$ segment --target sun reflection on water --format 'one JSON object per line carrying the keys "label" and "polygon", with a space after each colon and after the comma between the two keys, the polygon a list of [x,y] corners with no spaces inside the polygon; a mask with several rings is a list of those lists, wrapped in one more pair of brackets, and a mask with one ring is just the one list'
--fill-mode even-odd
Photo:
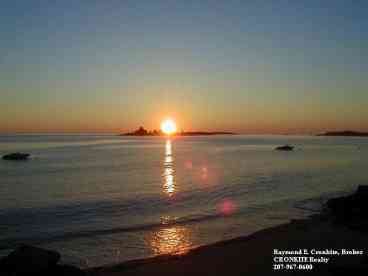
{"label": "sun reflection on water", "polygon": [[174,176],[175,170],[174,171],[172,152],[172,147],[171,140],[167,140],[166,142],[165,149],[164,170],[163,174],[164,182],[163,186],[164,190],[165,193],[170,197],[174,194],[175,190],[175,180]]}
{"label": "sun reflection on water", "polygon": [[190,242],[191,233],[189,229],[183,226],[170,226],[158,230],[154,232],[150,238],[149,237],[150,246],[154,253],[158,255],[166,254],[175,255],[179,255],[187,253],[190,249],[192,245],[191,240]]}

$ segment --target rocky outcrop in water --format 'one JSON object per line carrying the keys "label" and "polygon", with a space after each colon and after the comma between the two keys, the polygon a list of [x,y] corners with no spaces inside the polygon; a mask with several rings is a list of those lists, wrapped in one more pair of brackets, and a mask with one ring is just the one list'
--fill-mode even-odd
{"label": "rocky outcrop in water", "polygon": [[27,153],[23,153],[15,152],[17,153],[13,153],[5,155],[2,158],[5,160],[13,160],[17,161],[22,160],[28,160],[30,156],[31,155]]}
{"label": "rocky outcrop in water", "polygon": [[275,150],[282,151],[292,151],[294,148],[294,146],[286,145],[282,146],[279,146],[275,148]]}

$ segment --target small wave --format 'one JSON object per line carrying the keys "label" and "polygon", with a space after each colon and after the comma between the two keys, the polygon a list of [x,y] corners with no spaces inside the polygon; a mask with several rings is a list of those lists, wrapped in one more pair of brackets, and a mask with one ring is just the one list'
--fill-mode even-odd
{"label": "small wave", "polygon": [[[231,216],[227,216],[220,212],[194,214],[179,218],[144,224],[130,226],[116,227],[106,229],[86,230],[84,231],[68,232],[58,235],[51,236],[47,234],[43,237],[22,237],[3,239],[0,240],[0,250],[3,250],[11,248],[23,243],[32,244],[44,244],[62,241],[68,241],[81,238],[88,238],[105,235],[129,233],[134,232],[154,230],[157,229],[174,226],[186,225],[219,219],[225,219],[237,216],[244,216],[263,210],[269,209],[271,205],[278,204],[285,204],[284,200],[276,202],[272,202],[265,204],[256,204],[240,208]],[[287,203],[290,200],[286,200]]]}
{"label": "small wave", "polygon": [[173,226],[201,222],[206,220],[215,219],[223,217],[223,215],[219,214],[209,214],[211,215],[197,216],[191,216],[180,219],[175,220],[156,223],[140,225],[129,227],[120,227],[105,229],[94,230],[77,232],[68,232],[61,235],[42,238],[38,237],[34,238],[28,238],[6,239],[0,240],[0,250],[8,249],[24,243],[31,244],[41,244],[62,241],[66,241],[81,238],[88,238],[98,236],[125,233],[143,231],[152,230],[157,228]]}

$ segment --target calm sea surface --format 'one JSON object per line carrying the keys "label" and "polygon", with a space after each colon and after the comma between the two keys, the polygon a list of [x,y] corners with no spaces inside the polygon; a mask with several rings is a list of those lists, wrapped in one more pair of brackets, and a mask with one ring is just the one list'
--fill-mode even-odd
{"label": "calm sea surface", "polygon": [[[6,253],[20,243],[25,242],[60,251],[64,262],[90,267],[161,254],[183,254],[190,248],[251,233],[258,230],[285,222],[292,218],[302,218],[320,209],[323,202],[330,197],[353,191],[358,184],[368,184],[368,138],[311,137],[303,136],[240,136],[186,137],[167,139],[160,137],[122,137],[103,135],[1,135],[0,140],[0,154],[17,151],[24,151],[32,154],[32,160],[21,162],[0,160],[0,255]],[[273,147],[288,143],[296,146],[295,152],[277,152]]]}

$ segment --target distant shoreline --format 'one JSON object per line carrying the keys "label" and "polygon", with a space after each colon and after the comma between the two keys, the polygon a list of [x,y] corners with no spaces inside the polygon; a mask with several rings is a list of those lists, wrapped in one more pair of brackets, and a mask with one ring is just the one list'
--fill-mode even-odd
{"label": "distant shoreline", "polygon": [[331,131],[320,134],[317,134],[317,136],[334,136],[351,137],[368,137],[368,132],[362,132],[346,130],[344,131]]}

